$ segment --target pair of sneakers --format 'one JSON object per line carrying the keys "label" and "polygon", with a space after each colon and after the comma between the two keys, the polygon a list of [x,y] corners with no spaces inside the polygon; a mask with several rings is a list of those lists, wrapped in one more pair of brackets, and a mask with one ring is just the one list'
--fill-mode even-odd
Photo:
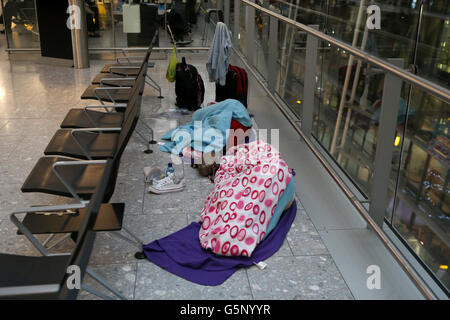
{"label": "pair of sneakers", "polygon": [[180,191],[184,189],[185,187],[184,179],[181,179],[181,181],[175,181],[177,180],[174,173],[169,173],[165,178],[157,180],[153,178],[153,182],[151,186],[150,184],[148,191],[157,194],[161,194]]}

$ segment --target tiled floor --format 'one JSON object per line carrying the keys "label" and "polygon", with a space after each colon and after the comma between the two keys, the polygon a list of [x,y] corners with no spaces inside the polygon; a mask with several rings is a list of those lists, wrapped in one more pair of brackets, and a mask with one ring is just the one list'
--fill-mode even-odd
{"label": "tiled floor", "polygon": [[[306,212],[298,199],[298,214],[283,246],[274,256],[267,260],[268,267],[262,271],[254,267],[238,271],[221,286],[207,287],[197,285],[171,274],[148,261],[137,260],[133,257],[138,248],[107,233],[98,234],[89,266],[131,299],[353,299],[352,295]],[[85,88],[100,69],[104,61],[91,61],[91,69],[78,70],[27,62],[10,62],[4,52],[4,48],[0,47],[0,252],[23,254],[38,254],[23,237],[16,235],[16,229],[7,216],[15,209],[31,205],[43,204],[68,203],[68,199],[40,194],[21,194],[20,189],[21,185],[48,143],[68,109],[85,105],[79,98]],[[190,167],[186,166],[187,189],[182,192],[164,195],[155,195],[147,193],[143,180],[143,166],[166,166],[170,155],[161,152],[153,145],[154,153],[149,155],[142,152],[144,147],[135,135],[127,147],[123,156],[113,201],[126,203],[126,215],[123,223],[147,243],[181,229],[189,223],[198,219],[204,199],[213,187],[207,178],[202,178]],[[174,85],[164,80],[167,62],[158,60],[155,68],[150,71],[155,80],[162,85],[165,98],[161,100],[156,98],[156,91],[146,86],[143,102],[143,120],[154,127],[157,139],[169,129],[187,121],[188,117],[179,117],[174,111]],[[214,96],[214,85],[206,82],[205,55],[187,56],[188,62],[197,66],[205,82],[207,92],[205,102],[212,101]],[[60,252],[69,250],[73,245],[68,239],[53,250]],[[85,292],[81,292],[80,299],[96,298]],[[92,280],[86,277],[85,282],[100,289]]]}

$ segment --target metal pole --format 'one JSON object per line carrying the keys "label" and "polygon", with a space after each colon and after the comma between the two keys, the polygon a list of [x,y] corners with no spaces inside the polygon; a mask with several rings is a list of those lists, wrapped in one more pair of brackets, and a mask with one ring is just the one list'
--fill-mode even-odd
{"label": "metal pole", "polygon": [[[392,166],[392,158],[394,146],[395,133],[397,124],[397,118],[400,101],[401,90],[402,86],[402,80],[393,74],[387,73],[384,79],[384,83],[382,101],[380,116],[378,120],[379,125],[377,137],[373,179],[371,190],[371,201],[369,213],[373,220],[382,228],[386,207],[386,202],[388,191],[389,180]],[[403,59],[397,58],[395,59],[388,59],[389,62],[403,68]]]}
{"label": "metal pole", "polygon": [[278,20],[274,17],[270,16],[269,37],[269,43],[268,66],[268,83],[270,90],[275,91],[277,69],[278,65],[278,24]]}
{"label": "metal pole", "polygon": [[117,46],[116,45],[116,32],[115,25],[114,14],[113,1],[111,1],[110,4],[110,11],[111,21],[113,37],[113,47]]}
{"label": "metal pole", "polygon": [[[247,57],[250,63],[254,66],[255,64],[255,8],[254,8],[250,6],[246,6],[246,15],[245,19],[246,27],[245,33],[246,31],[247,49]],[[252,0],[250,1],[254,1],[256,0]]]}
{"label": "metal pole", "polygon": [[[318,38],[308,34],[307,37],[306,47],[305,68],[304,89],[303,96],[304,100],[302,114],[302,130],[307,137],[311,138],[312,127],[313,121],[313,117],[315,94],[315,83],[317,59],[318,43]],[[317,29],[320,27],[317,25],[310,26]]]}
{"label": "metal pole", "polygon": [[[297,31],[295,28],[292,28],[286,24],[286,28],[283,49],[284,62],[281,67],[284,67],[284,73],[282,79],[280,79],[280,83],[279,92],[281,97],[284,97],[286,86],[289,69],[291,60],[291,55],[293,50],[294,44],[294,38]],[[293,13],[290,6],[288,14],[290,19],[292,18],[295,20],[297,16],[298,11],[298,7],[297,5]],[[285,49],[287,45],[288,38],[289,35],[289,48],[286,53]],[[298,6],[299,1],[300,0],[295,0]],[[294,53],[295,55],[295,50]]]}
{"label": "metal pole", "polygon": [[[270,21],[270,16],[269,16],[265,14],[261,14],[262,16],[262,33],[261,31],[262,36],[261,41],[263,56],[266,59],[267,59],[268,47],[269,26],[270,24],[269,19]],[[269,7],[269,0],[263,0],[263,7],[268,9]],[[267,60],[266,60],[266,64],[267,64]]]}
{"label": "metal pole", "polygon": [[240,25],[240,0],[234,0],[234,25],[233,40],[236,47],[239,47],[239,41]]}
{"label": "metal pole", "polygon": [[[166,40],[168,40],[167,23],[167,2],[168,1],[164,0],[164,30],[166,31],[165,36],[166,36]],[[202,40],[204,40],[203,38]],[[205,23],[206,25],[206,22]]]}
{"label": "metal pole", "polygon": [[[351,96],[349,102],[348,101],[349,107],[353,105],[356,94],[356,91],[359,80],[362,63],[362,61],[358,60],[355,74],[352,87]],[[351,107],[347,108],[347,112],[343,133],[341,143],[339,147],[339,148],[340,149],[344,148],[346,141],[349,124],[351,117],[352,111]],[[364,50],[367,42],[368,34],[368,30],[366,26],[364,33],[361,46],[361,50]],[[342,153],[339,151],[337,159],[338,163],[340,163],[342,157]],[[361,108],[361,104],[360,102],[360,106]]]}
{"label": "metal pole", "polygon": [[[291,26],[287,24],[285,24],[284,34],[283,39],[283,43],[280,49],[280,67],[279,78],[277,82],[276,86],[279,90],[278,91],[279,94],[282,98],[284,95],[284,87],[285,89],[284,80],[284,75],[287,71],[286,70],[286,64],[287,56],[288,54],[286,49],[287,45],[287,40],[289,31]],[[289,6],[288,11],[288,15],[289,19],[291,16],[291,12],[292,8],[293,7]]]}
{"label": "metal pole", "polygon": [[229,25],[230,17],[230,0],[224,0],[224,22],[227,26],[230,30],[231,29]]}
{"label": "metal pole", "polygon": [[72,41],[74,67],[77,69],[89,68],[89,61],[88,44],[87,31],[86,16],[84,4],[84,0],[69,0],[68,2],[69,6],[77,6],[79,9],[78,14],[77,12],[73,12],[74,15],[79,14],[80,24],[79,29],[75,28],[71,29]]}
{"label": "metal pole", "polygon": [[[352,65],[354,60],[354,56],[349,53],[349,56],[346,73],[343,87],[336,121],[330,149],[330,153],[333,157],[334,154],[338,136],[339,132],[342,115],[345,103],[348,86],[351,75]],[[355,47],[357,43],[361,21],[363,13],[363,8],[365,7],[364,0],[361,0],[357,18],[355,28],[352,44],[353,47]]]}
{"label": "metal pole", "polygon": [[[3,0],[0,0],[0,4],[2,7],[2,15],[4,28],[6,43],[7,50],[8,48],[9,50],[11,45],[10,45],[8,37],[8,30],[11,28],[7,28],[6,25],[5,11],[4,9]],[[11,25],[11,23],[12,22],[8,21],[9,25]],[[36,4],[35,7],[36,9]],[[37,17],[36,20],[37,22]],[[40,52],[40,47],[39,50]],[[8,50],[7,52],[9,53]]]}

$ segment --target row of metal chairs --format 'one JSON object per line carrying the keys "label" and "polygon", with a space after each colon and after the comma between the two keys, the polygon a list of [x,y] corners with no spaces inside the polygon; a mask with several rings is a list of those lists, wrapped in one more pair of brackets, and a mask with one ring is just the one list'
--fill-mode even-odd
{"label": "row of metal chairs", "polygon": [[95,225],[99,215],[104,210],[102,202],[107,188],[112,170],[112,160],[105,160],[101,179],[89,203],[80,215],[75,228],[77,232],[75,249],[71,253],[63,254],[53,254],[47,253],[43,256],[27,256],[7,254],[0,254],[0,299],[76,299],[79,291],[81,282],[85,274],[89,270],[87,267],[92,250],[96,234]]}
{"label": "row of metal chairs", "polygon": [[[106,66],[94,80],[101,78],[101,83],[90,85],[86,91],[91,90],[94,95],[90,98],[99,100],[100,105],[89,105],[84,108],[76,108],[70,110],[44,151],[45,156],[39,159],[21,188],[21,192],[38,192],[72,198],[77,202],[64,205],[34,206],[16,211],[11,214],[11,221],[18,227],[18,233],[26,236],[42,256],[34,257],[6,254],[0,254],[0,299],[23,298],[75,299],[80,288],[105,299],[112,297],[81,283],[85,272],[121,300],[126,298],[121,293],[111,286],[97,274],[87,267],[96,232],[107,231],[134,244],[141,250],[143,242],[122,224],[125,207],[124,203],[109,203],[115,188],[121,157],[127,144],[136,128],[140,115],[144,88],[148,80],[148,66],[152,45],[151,43],[140,65],[119,63]],[[71,254],[53,254],[49,250],[66,237],[70,237],[77,243]],[[42,243],[36,238],[36,234],[48,234],[48,238]],[[52,241],[56,234],[66,234],[57,241]],[[76,276],[82,277],[77,280],[82,286],[76,286]],[[19,219],[18,214],[24,214],[23,220]],[[106,92],[103,97],[97,92]],[[127,80],[125,87],[120,84]],[[123,235],[120,231],[124,231],[128,235]],[[120,73],[114,72],[116,67]]]}

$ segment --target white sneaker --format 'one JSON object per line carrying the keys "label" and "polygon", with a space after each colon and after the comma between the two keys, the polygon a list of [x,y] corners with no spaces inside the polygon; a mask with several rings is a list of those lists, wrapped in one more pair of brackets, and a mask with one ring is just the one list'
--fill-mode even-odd
{"label": "white sneaker", "polygon": [[161,194],[180,191],[184,189],[185,187],[184,179],[177,183],[175,183],[174,178],[175,180],[175,176],[172,172],[172,174],[170,174],[166,177],[162,179],[158,180],[153,180],[153,184],[149,186],[149,192],[151,192],[157,194]]}

